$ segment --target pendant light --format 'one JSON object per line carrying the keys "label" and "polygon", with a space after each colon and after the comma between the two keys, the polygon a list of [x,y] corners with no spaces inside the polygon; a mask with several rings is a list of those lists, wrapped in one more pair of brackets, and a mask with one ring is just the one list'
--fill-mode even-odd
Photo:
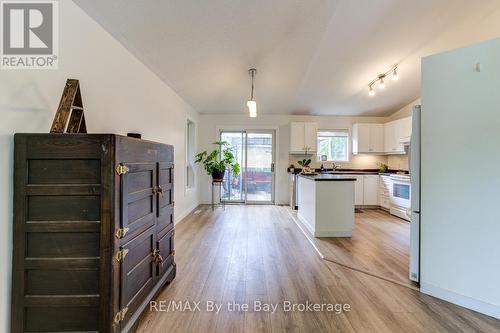
{"label": "pendant light", "polygon": [[251,95],[250,100],[247,101],[247,105],[249,113],[249,117],[253,118],[257,117],[257,107],[256,102],[254,99],[254,75],[255,77],[257,71],[255,68],[251,68],[250,70],[249,68],[249,74],[251,77]]}

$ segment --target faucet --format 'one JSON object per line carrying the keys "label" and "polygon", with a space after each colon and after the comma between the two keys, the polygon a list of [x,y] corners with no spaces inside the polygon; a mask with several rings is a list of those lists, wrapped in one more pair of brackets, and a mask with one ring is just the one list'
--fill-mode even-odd
{"label": "faucet", "polygon": [[338,165],[334,162],[332,162],[333,171],[335,171],[340,168],[340,165]]}

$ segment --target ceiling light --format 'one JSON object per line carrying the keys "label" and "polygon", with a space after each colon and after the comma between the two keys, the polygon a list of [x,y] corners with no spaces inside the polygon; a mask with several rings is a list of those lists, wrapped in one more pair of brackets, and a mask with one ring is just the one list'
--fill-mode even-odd
{"label": "ceiling light", "polygon": [[398,65],[396,63],[391,69],[384,73],[379,74],[377,77],[368,84],[369,90],[368,95],[370,96],[374,96],[375,92],[372,86],[378,82],[379,86],[379,89],[383,90],[386,86],[386,84],[384,80],[392,73],[392,78],[393,82],[398,80],[398,76],[397,69]]}
{"label": "ceiling light", "polygon": [[255,101],[251,100],[249,100],[248,102],[247,100],[247,105],[249,113],[249,115],[251,118],[255,118],[257,115],[257,106]]}
{"label": "ceiling light", "polygon": [[369,94],[368,92],[369,96],[374,96],[375,94],[375,89],[374,91],[371,85],[369,87]]}
{"label": "ceiling light", "polygon": [[254,77],[256,73],[257,70],[255,68],[251,68],[250,70],[249,68],[249,74],[251,77],[251,95],[250,100],[247,101],[247,105],[250,117],[253,118],[257,117],[257,105],[255,100],[254,99]]}
{"label": "ceiling light", "polygon": [[399,79],[397,71],[397,67],[396,66],[393,70],[392,76],[392,80],[395,81],[397,81]]}
{"label": "ceiling light", "polygon": [[380,81],[379,88],[383,90],[384,88],[385,90],[385,83],[383,79],[384,78],[380,78]]}

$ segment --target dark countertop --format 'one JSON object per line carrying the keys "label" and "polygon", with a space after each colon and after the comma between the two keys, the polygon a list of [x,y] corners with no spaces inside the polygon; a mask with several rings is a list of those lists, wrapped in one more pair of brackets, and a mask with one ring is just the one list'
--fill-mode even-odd
{"label": "dark countertop", "polygon": [[347,177],[342,175],[334,174],[327,174],[323,173],[323,174],[319,173],[319,174],[310,175],[306,174],[299,174],[298,176],[311,180],[318,181],[356,181],[356,178],[352,177]]}
{"label": "dark countertop", "polygon": [[[358,175],[382,175],[403,174],[408,174],[408,171],[396,170],[389,170],[388,172],[382,173],[377,169],[338,169],[333,173],[336,174],[343,175],[347,174]],[[315,169],[315,173],[316,172],[320,174],[332,174],[333,169],[325,169],[322,171],[319,169]],[[303,169],[295,168],[293,174],[300,174]],[[288,173],[292,173],[289,168],[287,170]]]}

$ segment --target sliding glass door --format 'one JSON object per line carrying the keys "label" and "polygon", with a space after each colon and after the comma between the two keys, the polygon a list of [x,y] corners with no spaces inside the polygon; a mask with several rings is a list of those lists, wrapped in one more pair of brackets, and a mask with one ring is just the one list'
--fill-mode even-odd
{"label": "sliding glass door", "polygon": [[245,141],[246,137],[244,132],[229,132],[225,131],[220,133],[220,139],[229,143],[236,160],[239,164],[241,168],[241,172],[238,176],[234,176],[228,169],[225,174],[224,181],[221,188],[221,199],[228,202],[245,202],[243,175],[243,167],[245,164]]}
{"label": "sliding glass door", "polygon": [[273,194],[274,155],[273,152],[273,133],[269,132],[247,132],[247,137],[246,154],[247,158],[245,174],[246,196],[246,201],[253,203],[269,203],[274,201]]}
{"label": "sliding glass door", "polygon": [[229,142],[237,160],[241,167],[240,175],[236,177],[228,172],[226,173],[225,180],[222,190],[222,199],[231,202],[260,203],[274,203],[274,156],[275,138],[274,131],[248,130],[250,131],[221,131],[220,136],[221,140]]}

